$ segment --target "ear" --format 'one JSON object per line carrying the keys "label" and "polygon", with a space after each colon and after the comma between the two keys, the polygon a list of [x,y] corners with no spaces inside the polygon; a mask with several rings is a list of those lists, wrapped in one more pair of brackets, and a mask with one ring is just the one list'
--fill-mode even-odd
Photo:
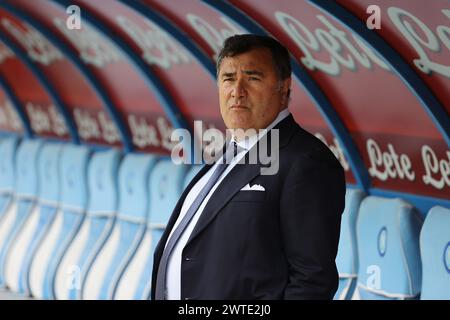
{"label": "ear", "polygon": [[287,106],[288,105],[290,89],[291,87],[291,77],[285,78],[287,79],[282,80],[282,84],[281,91],[283,95],[283,104]]}

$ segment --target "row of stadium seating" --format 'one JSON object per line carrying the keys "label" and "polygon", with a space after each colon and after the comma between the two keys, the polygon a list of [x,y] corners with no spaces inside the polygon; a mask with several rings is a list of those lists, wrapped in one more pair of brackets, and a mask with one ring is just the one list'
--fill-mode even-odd
{"label": "row of stadium seating", "polygon": [[402,299],[450,299],[450,209],[438,206],[431,208],[424,219],[412,205],[399,198],[393,199],[371,196],[367,196],[359,190],[348,189],[346,195],[346,205],[342,218],[340,242],[336,261],[339,273],[339,287],[334,299],[374,299],[379,300]]}
{"label": "row of stadium seating", "polygon": [[36,140],[25,140],[20,143],[16,138],[8,138],[0,142],[0,214],[0,285],[14,292],[42,299],[145,299],[149,297],[153,251],[173,208],[185,185],[193,176],[199,168],[174,165],[169,159],[143,154],[129,154],[122,157],[119,151],[112,149],[105,151],[90,152],[89,147]]}
{"label": "row of stadium seating", "polygon": [[[149,299],[153,250],[182,191],[201,167],[176,165],[168,158],[145,154],[123,154],[114,149],[93,152],[88,147],[40,140],[25,140],[9,137],[0,140],[0,286],[16,293],[41,299]],[[360,190],[348,189],[337,260],[341,280],[335,299],[450,299],[450,209],[435,207],[428,213],[423,227],[421,217],[412,206],[399,199],[387,199],[364,195]]]}

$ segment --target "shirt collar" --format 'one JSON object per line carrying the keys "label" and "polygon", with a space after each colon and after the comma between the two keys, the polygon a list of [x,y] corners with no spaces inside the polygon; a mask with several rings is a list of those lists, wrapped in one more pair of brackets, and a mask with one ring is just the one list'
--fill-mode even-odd
{"label": "shirt collar", "polygon": [[[245,150],[248,150],[256,144],[256,143],[263,134],[258,134],[247,137],[239,142],[236,141],[237,146]],[[269,124],[267,128],[263,129],[266,130],[260,133],[262,133],[271,129],[275,126],[280,122],[291,114],[288,108],[286,108],[279,112],[279,113],[272,123]],[[234,136],[231,140],[231,143],[235,141]]]}

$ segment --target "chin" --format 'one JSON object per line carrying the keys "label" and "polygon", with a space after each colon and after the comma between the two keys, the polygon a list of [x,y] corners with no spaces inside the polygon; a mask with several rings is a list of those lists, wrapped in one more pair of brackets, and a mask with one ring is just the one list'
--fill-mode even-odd
{"label": "chin", "polygon": [[252,127],[251,122],[245,120],[248,120],[246,119],[242,119],[242,117],[241,117],[237,119],[236,118],[232,119],[227,123],[227,127],[231,129],[247,129]]}
{"label": "chin", "polygon": [[242,129],[247,130],[247,129],[252,127],[247,123],[237,122],[233,122],[229,125],[231,126],[226,126],[230,129]]}

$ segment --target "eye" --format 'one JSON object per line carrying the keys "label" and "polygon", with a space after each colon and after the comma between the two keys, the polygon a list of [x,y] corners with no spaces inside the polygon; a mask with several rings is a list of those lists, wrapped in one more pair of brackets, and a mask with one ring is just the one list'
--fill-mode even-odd
{"label": "eye", "polygon": [[233,81],[233,78],[225,78],[221,81],[225,82],[229,82]]}
{"label": "eye", "polygon": [[249,80],[252,81],[259,81],[260,79],[256,77],[249,77]]}

